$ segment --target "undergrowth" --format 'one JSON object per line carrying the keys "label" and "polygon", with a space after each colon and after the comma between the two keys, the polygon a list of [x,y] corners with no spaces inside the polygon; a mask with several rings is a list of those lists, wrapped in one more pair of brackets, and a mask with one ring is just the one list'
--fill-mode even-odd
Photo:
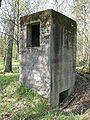
{"label": "undergrowth", "polygon": [[14,60],[13,72],[11,73],[1,73],[0,76],[0,120],[33,120],[81,120],[81,118],[79,114],[75,115],[72,113],[62,111],[55,109],[54,111],[48,104],[48,100],[39,95],[31,89],[25,87],[20,84],[19,79],[19,75],[18,71],[19,69],[17,63],[19,62],[15,61],[17,62],[16,64]]}
{"label": "undergrowth", "polygon": [[46,120],[56,120],[54,119],[61,120],[81,120],[80,116],[78,115],[73,115],[73,113],[64,112],[56,110],[54,112],[51,108],[48,104],[48,103],[47,99],[44,98],[39,95],[31,89],[27,88],[23,86],[19,83],[19,75],[20,74],[12,72],[14,73],[10,73],[0,74],[0,119],[3,120],[7,118],[9,120],[34,120],[32,119],[39,120],[37,119]]}

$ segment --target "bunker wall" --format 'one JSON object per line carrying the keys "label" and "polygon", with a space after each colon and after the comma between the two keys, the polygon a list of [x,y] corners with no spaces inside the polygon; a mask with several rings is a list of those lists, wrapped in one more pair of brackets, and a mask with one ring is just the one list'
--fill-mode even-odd
{"label": "bunker wall", "polygon": [[[51,25],[50,12],[44,11],[46,12],[41,12],[37,13],[27,16],[21,18],[21,28],[20,45],[20,76],[20,80],[23,85],[28,87],[31,88],[36,91],[41,95],[42,95],[47,98],[50,98],[50,37]],[[28,46],[27,39],[27,33],[28,35],[27,29],[27,25],[37,24],[38,22],[40,25],[40,46],[36,47]],[[30,35],[30,34],[28,36],[32,37]]]}
{"label": "bunker wall", "polygon": [[[51,34],[51,47],[50,51],[51,55],[50,54],[51,58],[50,64],[51,66],[51,94],[50,98],[52,106],[53,105],[58,105],[60,101],[62,101],[60,97],[60,93],[63,92],[63,97],[64,95],[64,91],[67,91],[68,95],[72,90],[75,82],[75,77],[76,71],[75,73],[76,53],[76,25],[75,21],[74,21],[67,17],[57,12],[53,11],[52,11]],[[66,95],[66,92],[65,93]]]}

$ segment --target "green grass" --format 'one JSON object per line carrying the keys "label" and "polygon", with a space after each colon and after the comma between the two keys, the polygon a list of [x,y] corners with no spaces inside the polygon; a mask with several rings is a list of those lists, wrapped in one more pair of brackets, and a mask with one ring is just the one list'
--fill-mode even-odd
{"label": "green grass", "polygon": [[[19,60],[17,58],[17,60],[13,58],[12,60],[12,64],[13,68],[12,66],[12,71],[17,72],[19,71]],[[4,70],[4,62],[2,57],[0,57],[0,71]]]}
{"label": "green grass", "polygon": [[[81,119],[80,115],[73,115],[73,113],[66,112],[58,110],[53,110],[48,104],[48,100],[39,95],[31,89],[25,87],[20,84],[19,80],[19,76],[18,69],[19,71],[18,64],[18,60],[14,60],[13,58],[13,72],[11,73],[4,73],[0,74],[0,120],[6,120],[4,119],[11,120],[44,120],[77,120],[81,120]],[[1,58],[0,61],[1,62],[2,62]]]}
{"label": "green grass", "polygon": [[5,119],[6,116],[8,119],[12,119],[16,120],[25,118],[29,117],[32,113],[37,112],[39,112],[39,115],[43,113],[44,111],[42,113],[43,108],[45,107],[44,102],[45,104],[45,100],[40,96],[36,93],[35,93],[30,89],[24,87],[20,84],[18,80],[19,78],[19,77],[18,73],[8,73],[4,74],[1,74],[0,77],[0,105],[1,103],[0,108],[0,119]]}

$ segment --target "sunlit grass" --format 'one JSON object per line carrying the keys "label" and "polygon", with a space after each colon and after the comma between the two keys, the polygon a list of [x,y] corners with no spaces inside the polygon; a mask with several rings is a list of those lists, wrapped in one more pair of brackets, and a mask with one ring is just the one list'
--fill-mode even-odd
{"label": "sunlit grass", "polygon": [[57,118],[57,120],[81,120],[81,117],[78,115],[74,115],[71,113],[56,110],[52,111],[54,110],[46,103],[48,103],[47,99],[45,99],[39,95],[31,89],[25,87],[20,84],[19,79],[19,74],[14,72],[12,73],[10,73],[0,74],[0,118],[1,120],[7,118],[9,120],[9,119],[16,120],[22,120],[26,119],[29,120],[33,119],[38,120],[53,120]]}
{"label": "sunlit grass", "polygon": [[[19,79],[19,72],[18,74],[19,69],[19,65],[18,60],[14,60],[13,58],[13,72],[7,73],[1,73],[0,76],[0,120],[6,120],[4,119],[11,120],[25,120],[23,119],[30,120],[34,120],[32,119],[39,120],[55,120],[53,119],[62,120],[81,120],[81,119],[80,115],[73,115],[73,113],[65,112],[58,110],[53,110],[48,104],[48,100],[39,95],[31,89],[25,87],[20,84]],[[2,62],[1,58],[0,61],[1,62]]]}
{"label": "sunlit grass", "polygon": [[[11,115],[9,116],[8,117],[9,120],[11,116],[12,119],[18,119],[22,118],[27,117],[33,112],[37,112],[44,103],[44,99],[36,93],[35,93],[30,89],[25,87],[20,84],[18,78],[19,80],[19,76],[18,74],[14,74],[14,73],[10,75],[10,72],[9,75],[7,75],[8,73],[5,74],[1,75],[0,76],[0,105],[1,103],[0,110],[0,116],[2,116],[3,115],[5,117],[4,115],[7,115],[7,113]],[[35,99],[37,99],[37,102],[35,102],[34,103]],[[40,103],[38,103],[39,100]],[[37,105],[35,104],[39,104]],[[40,104],[40,107],[39,105]],[[3,117],[2,118],[3,120]]]}
{"label": "sunlit grass", "polygon": [[[19,72],[19,60],[17,58],[17,60],[14,58],[12,58],[12,71],[17,72]],[[0,57],[0,71],[3,71],[4,69],[4,61],[2,57]]]}

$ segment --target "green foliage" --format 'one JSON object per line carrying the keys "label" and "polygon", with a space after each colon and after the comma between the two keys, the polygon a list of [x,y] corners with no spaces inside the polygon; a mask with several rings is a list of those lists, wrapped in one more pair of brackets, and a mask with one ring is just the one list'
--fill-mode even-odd
{"label": "green foliage", "polygon": [[87,64],[86,62],[82,61],[81,61],[77,63],[77,67],[81,67]]}
{"label": "green foliage", "polygon": [[0,59],[0,63],[3,63],[3,60],[1,56]]}
{"label": "green foliage", "polygon": [[19,67],[13,67],[13,71],[15,72],[19,72]]}
{"label": "green foliage", "polygon": [[4,66],[3,65],[3,59],[4,58],[0,57],[0,71],[3,70]]}
{"label": "green foliage", "polygon": [[83,61],[79,61],[81,62],[77,62],[76,65],[76,69],[79,70],[83,70],[85,73],[88,69],[88,63]]}

